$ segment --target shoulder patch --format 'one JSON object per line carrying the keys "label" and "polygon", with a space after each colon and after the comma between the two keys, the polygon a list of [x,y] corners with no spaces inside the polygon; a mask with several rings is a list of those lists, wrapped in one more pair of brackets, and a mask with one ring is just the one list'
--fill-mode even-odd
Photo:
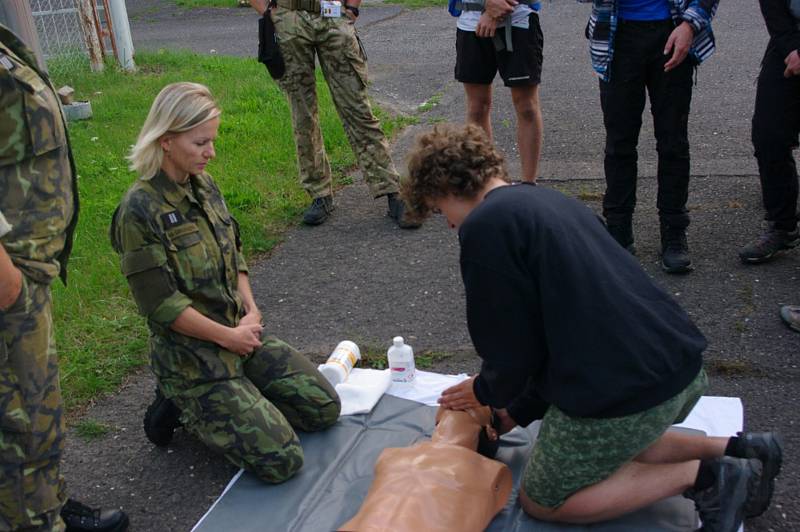
{"label": "shoulder patch", "polygon": [[0,52],[0,65],[2,65],[6,70],[11,71],[15,69],[16,65],[16,64],[11,61],[4,53]]}

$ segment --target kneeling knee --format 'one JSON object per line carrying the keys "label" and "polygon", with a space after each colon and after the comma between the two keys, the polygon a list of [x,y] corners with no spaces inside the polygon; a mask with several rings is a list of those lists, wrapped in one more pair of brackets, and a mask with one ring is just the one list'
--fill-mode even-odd
{"label": "kneeling knee", "polygon": [[276,484],[281,483],[293,477],[302,468],[304,461],[304,454],[299,442],[289,444],[279,451],[273,451],[259,457],[254,457],[254,459],[246,462],[245,468],[259,477],[262,481],[272,484]]}

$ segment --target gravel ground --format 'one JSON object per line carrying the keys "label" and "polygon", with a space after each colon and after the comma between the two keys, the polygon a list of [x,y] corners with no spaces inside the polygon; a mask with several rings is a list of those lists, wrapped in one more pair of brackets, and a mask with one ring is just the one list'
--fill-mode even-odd
{"label": "gravel ground", "polygon": [[[697,271],[687,276],[669,277],[659,270],[652,128],[647,120],[641,134],[639,209],[635,218],[637,246],[643,267],[681,302],[710,340],[707,359],[712,374],[710,394],[742,397],[747,429],[780,429],[786,441],[786,458],[770,511],[747,524],[748,531],[800,530],[797,406],[800,336],[783,327],[777,315],[778,305],[799,301],[800,253],[789,254],[761,267],[743,267],[736,258],[737,249],[760,231],[760,196],[749,133],[755,78],[767,36],[760,17],[747,0],[729,0],[721,9],[715,24],[719,52],[699,70],[691,120],[693,175],[690,199],[693,223],[688,237]],[[394,334],[405,335],[418,352],[430,351],[449,356],[438,358],[430,369],[448,373],[478,370],[465,325],[463,292],[457,267],[457,239],[441,219],[434,219],[416,231],[400,231],[385,215],[385,202],[370,200],[366,187],[358,180],[337,195],[337,209],[329,222],[317,228],[295,227],[270,257],[252,265],[252,284],[270,331],[319,361],[341,339],[349,338],[366,347],[385,350]],[[93,504],[121,506],[131,515],[132,530],[188,530],[208,508],[235,470],[180,430],[168,450],[156,449],[143,436],[141,420],[155,383],[147,370],[133,375],[117,394],[99,399],[82,416],[113,427],[105,437],[87,441],[70,432],[63,466],[71,494]],[[544,3],[545,62],[541,98],[546,123],[541,182],[576,196],[598,210],[603,187],[601,158],[603,137],[596,82],[590,71],[583,31],[589,7],[570,2]],[[462,90],[452,79],[454,22],[442,8],[410,11],[376,3],[367,5],[358,24],[369,55],[374,98],[382,105],[419,116],[419,124],[409,127],[393,144],[399,167],[414,135],[434,122],[463,120]],[[237,55],[252,55],[255,45],[255,16],[247,9],[207,9],[184,11],[157,0],[127,0],[136,49],[168,47]],[[520,168],[514,145],[513,112],[507,90],[497,84],[494,120],[496,143],[504,149],[513,175]],[[423,113],[417,106],[427,101],[437,104]]]}

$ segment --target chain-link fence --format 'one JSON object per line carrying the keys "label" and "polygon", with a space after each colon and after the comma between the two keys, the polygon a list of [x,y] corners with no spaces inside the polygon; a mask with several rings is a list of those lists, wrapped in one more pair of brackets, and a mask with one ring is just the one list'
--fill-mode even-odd
{"label": "chain-link fence", "polygon": [[37,30],[42,51],[48,66],[49,73],[56,78],[82,70],[89,70],[89,62],[85,39],[79,18],[77,5],[75,0],[30,0],[32,14]]}

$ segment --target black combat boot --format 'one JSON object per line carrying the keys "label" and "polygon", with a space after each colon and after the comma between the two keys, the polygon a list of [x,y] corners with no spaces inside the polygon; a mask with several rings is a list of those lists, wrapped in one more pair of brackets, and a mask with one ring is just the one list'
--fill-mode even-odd
{"label": "black combat boot", "polygon": [[157,446],[163,447],[169,444],[173,436],[174,430],[182,425],[179,418],[181,413],[177,406],[163,395],[159,388],[156,388],[156,396],[153,402],[146,411],[143,424],[145,433],[148,439]]}
{"label": "black combat boot", "polygon": [[404,202],[399,197],[397,193],[391,193],[387,195],[388,207],[388,216],[395,220],[398,226],[403,229],[413,229],[421,226],[420,222],[410,220],[406,214],[406,207]]}
{"label": "black combat boot", "polygon": [[661,225],[661,232],[662,258],[661,262],[662,268],[665,272],[673,274],[687,273],[693,270],[692,263],[689,254],[685,228],[678,228]]}
{"label": "black combat boot", "polygon": [[303,214],[303,223],[307,225],[319,225],[326,221],[331,213],[334,209],[333,197],[331,195],[315,198]]}
{"label": "black combat boot", "polygon": [[636,251],[632,229],[632,220],[628,218],[618,223],[607,223],[607,229],[609,233],[619,244],[633,255],[635,255]]}
{"label": "black combat boot", "polygon": [[66,532],[123,532],[128,529],[129,521],[127,516],[123,511],[116,509],[94,509],[87,506],[72,499],[68,499],[61,510],[60,515],[66,526]]}

